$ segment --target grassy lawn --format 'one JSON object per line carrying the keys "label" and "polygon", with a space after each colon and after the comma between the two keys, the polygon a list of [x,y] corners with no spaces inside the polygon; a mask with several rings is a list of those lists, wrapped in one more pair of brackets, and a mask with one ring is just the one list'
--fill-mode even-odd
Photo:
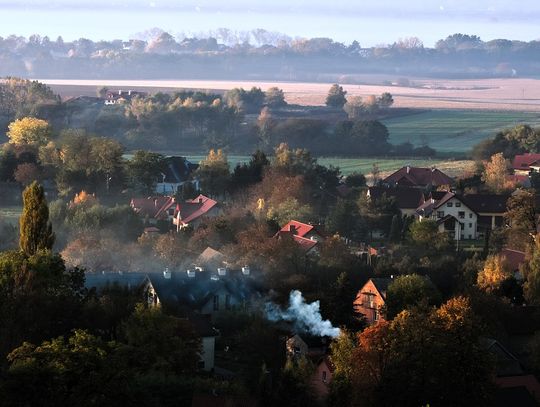
{"label": "grassy lawn", "polygon": [[540,126],[540,114],[534,113],[504,111],[442,110],[435,110],[417,114],[387,119],[382,122],[388,127],[390,134],[390,143],[395,144],[400,144],[408,141],[418,146],[426,142],[439,153],[466,153],[478,142],[493,135],[501,129],[513,127],[518,124],[529,124],[533,126]]}
{"label": "grassy lawn", "polygon": [[20,214],[21,216],[22,208],[18,206],[7,206],[5,207],[0,207],[0,220],[5,220],[15,225],[18,225]]}

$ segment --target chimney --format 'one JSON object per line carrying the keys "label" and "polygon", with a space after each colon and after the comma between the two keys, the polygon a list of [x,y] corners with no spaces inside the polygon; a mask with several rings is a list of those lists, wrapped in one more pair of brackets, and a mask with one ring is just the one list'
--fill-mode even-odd
{"label": "chimney", "polygon": [[190,278],[194,278],[196,276],[196,272],[197,271],[193,270],[188,269],[187,272],[187,276]]}
{"label": "chimney", "polygon": [[132,91],[130,90],[128,90],[128,96],[131,96]]}
{"label": "chimney", "polygon": [[201,197],[198,198],[198,203],[203,203],[203,198]]}
{"label": "chimney", "polygon": [[221,267],[217,269],[218,275],[221,276],[225,276],[226,274],[226,268]]}
{"label": "chimney", "polygon": [[249,276],[250,274],[250,270],[249,266],[245,265],[247,266],[242,267],[242,274],[246,276]]}
{"label": "chimney", "polygon": [[408,165],[407,164],[406,171],[408,175],[410,171],[410,166]]}
{"label": "chimney", "polygon": [[154,206],[157,207],[157,203],[158,199],[156,198],[154,198]]}
{"label": "chimney", "polygon": [[296,235],[296,226],[291,224],[289,227],[289,231],[294,235]]}
{"label": "chimney", "polygon": [[172,275],[172,274],[168,267],[163,271],[163,275],[164,279],[171,279]]}

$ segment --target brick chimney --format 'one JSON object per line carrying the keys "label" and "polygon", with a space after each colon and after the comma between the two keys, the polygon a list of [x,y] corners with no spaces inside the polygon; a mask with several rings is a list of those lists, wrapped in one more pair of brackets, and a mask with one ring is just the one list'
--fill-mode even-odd
{"label": "brick chimney", "polygon": [[294,235],[296,235],[297,229],[296,231],[296,226],[291,224],[289,227],[289,231]]}

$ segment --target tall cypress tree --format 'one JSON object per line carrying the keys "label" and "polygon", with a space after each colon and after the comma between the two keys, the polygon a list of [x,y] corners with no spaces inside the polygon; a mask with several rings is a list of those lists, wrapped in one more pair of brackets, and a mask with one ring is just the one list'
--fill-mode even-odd
{"label": "tall cypress tree", "polygon": [[34,181],[23,191],[23,211],[20,220],[20,235],[19,244],[20,248],[26,255],[30,256],[41,250],[48,250],[52,249],[56,237],[52,231],[52,226],[49,220],[49,211],[45,196],[43,187]]}

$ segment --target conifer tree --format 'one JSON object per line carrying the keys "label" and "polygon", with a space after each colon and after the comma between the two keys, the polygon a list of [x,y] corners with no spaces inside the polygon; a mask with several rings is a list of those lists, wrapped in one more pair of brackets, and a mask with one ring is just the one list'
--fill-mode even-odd
{"label": "conifer tree", "polygon": [[41,250],[48,250],[52,249],[55,238],[49,218],[49,211],[44,192],[43,187],[36,182],[32,182],[23,192],[23,211],[20,220],[20,235],[19,244],[20,248],[26,255],[30,256]]}

